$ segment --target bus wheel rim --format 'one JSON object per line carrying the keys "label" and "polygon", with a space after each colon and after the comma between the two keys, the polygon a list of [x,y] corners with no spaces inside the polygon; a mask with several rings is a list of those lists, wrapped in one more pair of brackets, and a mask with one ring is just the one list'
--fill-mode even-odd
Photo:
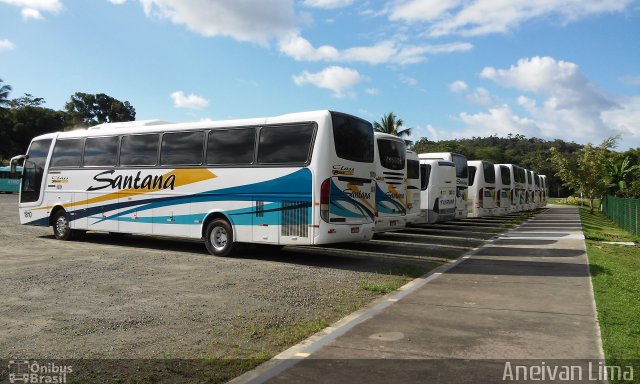
{"label": "bus wheel rim", "polygon": [[221,251],[225,249],[227,244],[227,231],[221,227],[217,227],[213,229],[211,237],[211,244],[217,251]]}
{"label": "bus wheel rim", "polygon": [[62,236],[65,235],[66,232],[68,228],[68,223],[65,217],[63,216],[62,216],[57,219],[56,224],[56,229],[58,233]]}

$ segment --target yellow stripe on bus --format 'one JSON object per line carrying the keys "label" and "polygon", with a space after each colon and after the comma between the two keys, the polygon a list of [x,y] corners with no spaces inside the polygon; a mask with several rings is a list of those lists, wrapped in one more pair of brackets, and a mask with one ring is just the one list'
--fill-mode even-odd
{"label": "yellow stripe on bus", "polygon": [[[207,169],[176,169],[161,176],[165,179],[171,175],[175,175],[175,187],[178,187],[206,180],[212,179],[217,177],[216,175]],[[155,192],[163,188],[159,185],[152,189],[147,189],[139,190],[133,188],[129,188],[88,199],[71,203],[63,204],[61,205],[65,207],[70,207],[87,204],[91,204],[127,197],[154,192]],[[36,208],[36,210],[49,209],[54,206],[47,206],[45,207]]]}

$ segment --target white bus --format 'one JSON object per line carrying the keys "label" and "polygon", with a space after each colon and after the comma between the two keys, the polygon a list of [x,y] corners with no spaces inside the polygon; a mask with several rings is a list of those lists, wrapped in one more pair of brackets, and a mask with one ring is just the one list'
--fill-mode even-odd
{"label": "white bus", "polygon": [[539,200],[539,188],[538,184],[537,175],[534,170],[529,170],[530,180],[529,188],[530,192],[530,201],[529,205],[531,210],[538,208]]}
{"label": "white bus", "polygon": [[55,237],[64,241],[87,230],[205,239],[207,250],[213,255],[226,256],[237,242],[281,245],[302,244],[310,245],[372,239],[375,218],[374,145],[373,129],[369,122],[349,115],[327,111],[315,111],[265,118],[195,123],[146,125],[140,122],[108,124],[85,130],[47,134],[34,138],[26,154],[12,158],[12,166],[24,159],[19,208],[21,224],[52,226]]}
{"label": "white bus", "polygon": [[489,162],[476,160],[478,161],[468,161],[469,187],[469,199],[470,203],[469,214],[470,217],[484,217],[493,215],[495,207],[495,169],[493,164]]}
{"label": "white bus", "polygon": [[449,161],[441,160],[421,160],[420,164],[421,178],[422,182],[421,187],[421,220],[417,223],[433,223],[454,220],[456,216],[456,171],[455,164]]}
{"label": "white bus", "polygon": [[512,212],[515,205],[513,202],[513,192],[511,172],[513,170],[508,165],[500,164],[494,164],[495,174],[495,185],[496,189],[495,196],[496,201],[495,202],[496,207],[494,213],[497,217]]}
{"label": "white bus", "polygon": [[406,156],[406,170],[407,174],[406,181],[406,218],[407,224],[419,222],[422,214],[421,207],[421,184],[420,161],[416,152],[407,149]]}
{"label": "white bus", "polygon": [[376,205],[375,233],[381,232],[399,230],[405,227],[406,223],[406,145],[404,141],[396,136],[375,131],[375,141],[376,191],[375,195]]}
{"label": "white bus", "polygon": [[526,210],[526,182],[527,178],[525,169],[517,165],[513,165],[513,174],[515,182],[514,186],[515,190],[516,211],[520,212]]}
{"label": "white bus", "polygon": [[510,197],[511,203],[510,207],[509,212],[518,212],[524,210],[525,188],[525,170],[517,165],[511,164],[499,164],[499,166],[508,168],[511,183],[510,188]]}
{"label": "white bus", "polygon": [[542,189],[541,206],[546,206],[548,202],[549,194],[549,192],[548,179],[546,175],[539,175],[540,182]]}
{"label": "white bus", "polygon": [[440,152],[438,153],[425,153],[419,154],[420,160],[436,160],[440,159],[452,162],[455,164],[456,172],[456,219],[467,218],[468,212],[467,202],[468,198],[468,168],[466,156],[457,153],[447,152]]}

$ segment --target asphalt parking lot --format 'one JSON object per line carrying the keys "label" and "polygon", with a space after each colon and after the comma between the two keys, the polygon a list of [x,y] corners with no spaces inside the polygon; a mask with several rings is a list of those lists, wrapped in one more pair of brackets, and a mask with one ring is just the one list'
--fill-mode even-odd
{"label": "asphalt parking lot", "polygon": [[0,358],[105,359],[255,359],[255,363],[244,364],[239,370],[249,369],[382,295],[388,291],[464,254],[526,218],[526,214],[484,219],[468,219],[378,235],[370,242],[342,244],[326,247],[286,247],[280,250],[265,248],[247,248],[234,257],[218,258],[208,255],[202,243],[138,236],[115,237],[105,233],[89,232],[83,240],[66,242],[55,240],[50,228],[20,226],[17,212],[17,195],[0,195],[0,289],[3,295],[0,311]]}

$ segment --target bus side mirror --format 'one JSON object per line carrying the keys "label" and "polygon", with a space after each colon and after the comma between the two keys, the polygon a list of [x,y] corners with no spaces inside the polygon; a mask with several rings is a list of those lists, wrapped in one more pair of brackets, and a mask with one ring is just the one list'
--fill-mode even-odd
{"label": "bus side mirror", "polygon": [[10,168],[10,172],[11,174],[15,174],[17,165],[18,162],[26,160],[28,157],[28,155],[20,155],[12,158],[11,157]]}

